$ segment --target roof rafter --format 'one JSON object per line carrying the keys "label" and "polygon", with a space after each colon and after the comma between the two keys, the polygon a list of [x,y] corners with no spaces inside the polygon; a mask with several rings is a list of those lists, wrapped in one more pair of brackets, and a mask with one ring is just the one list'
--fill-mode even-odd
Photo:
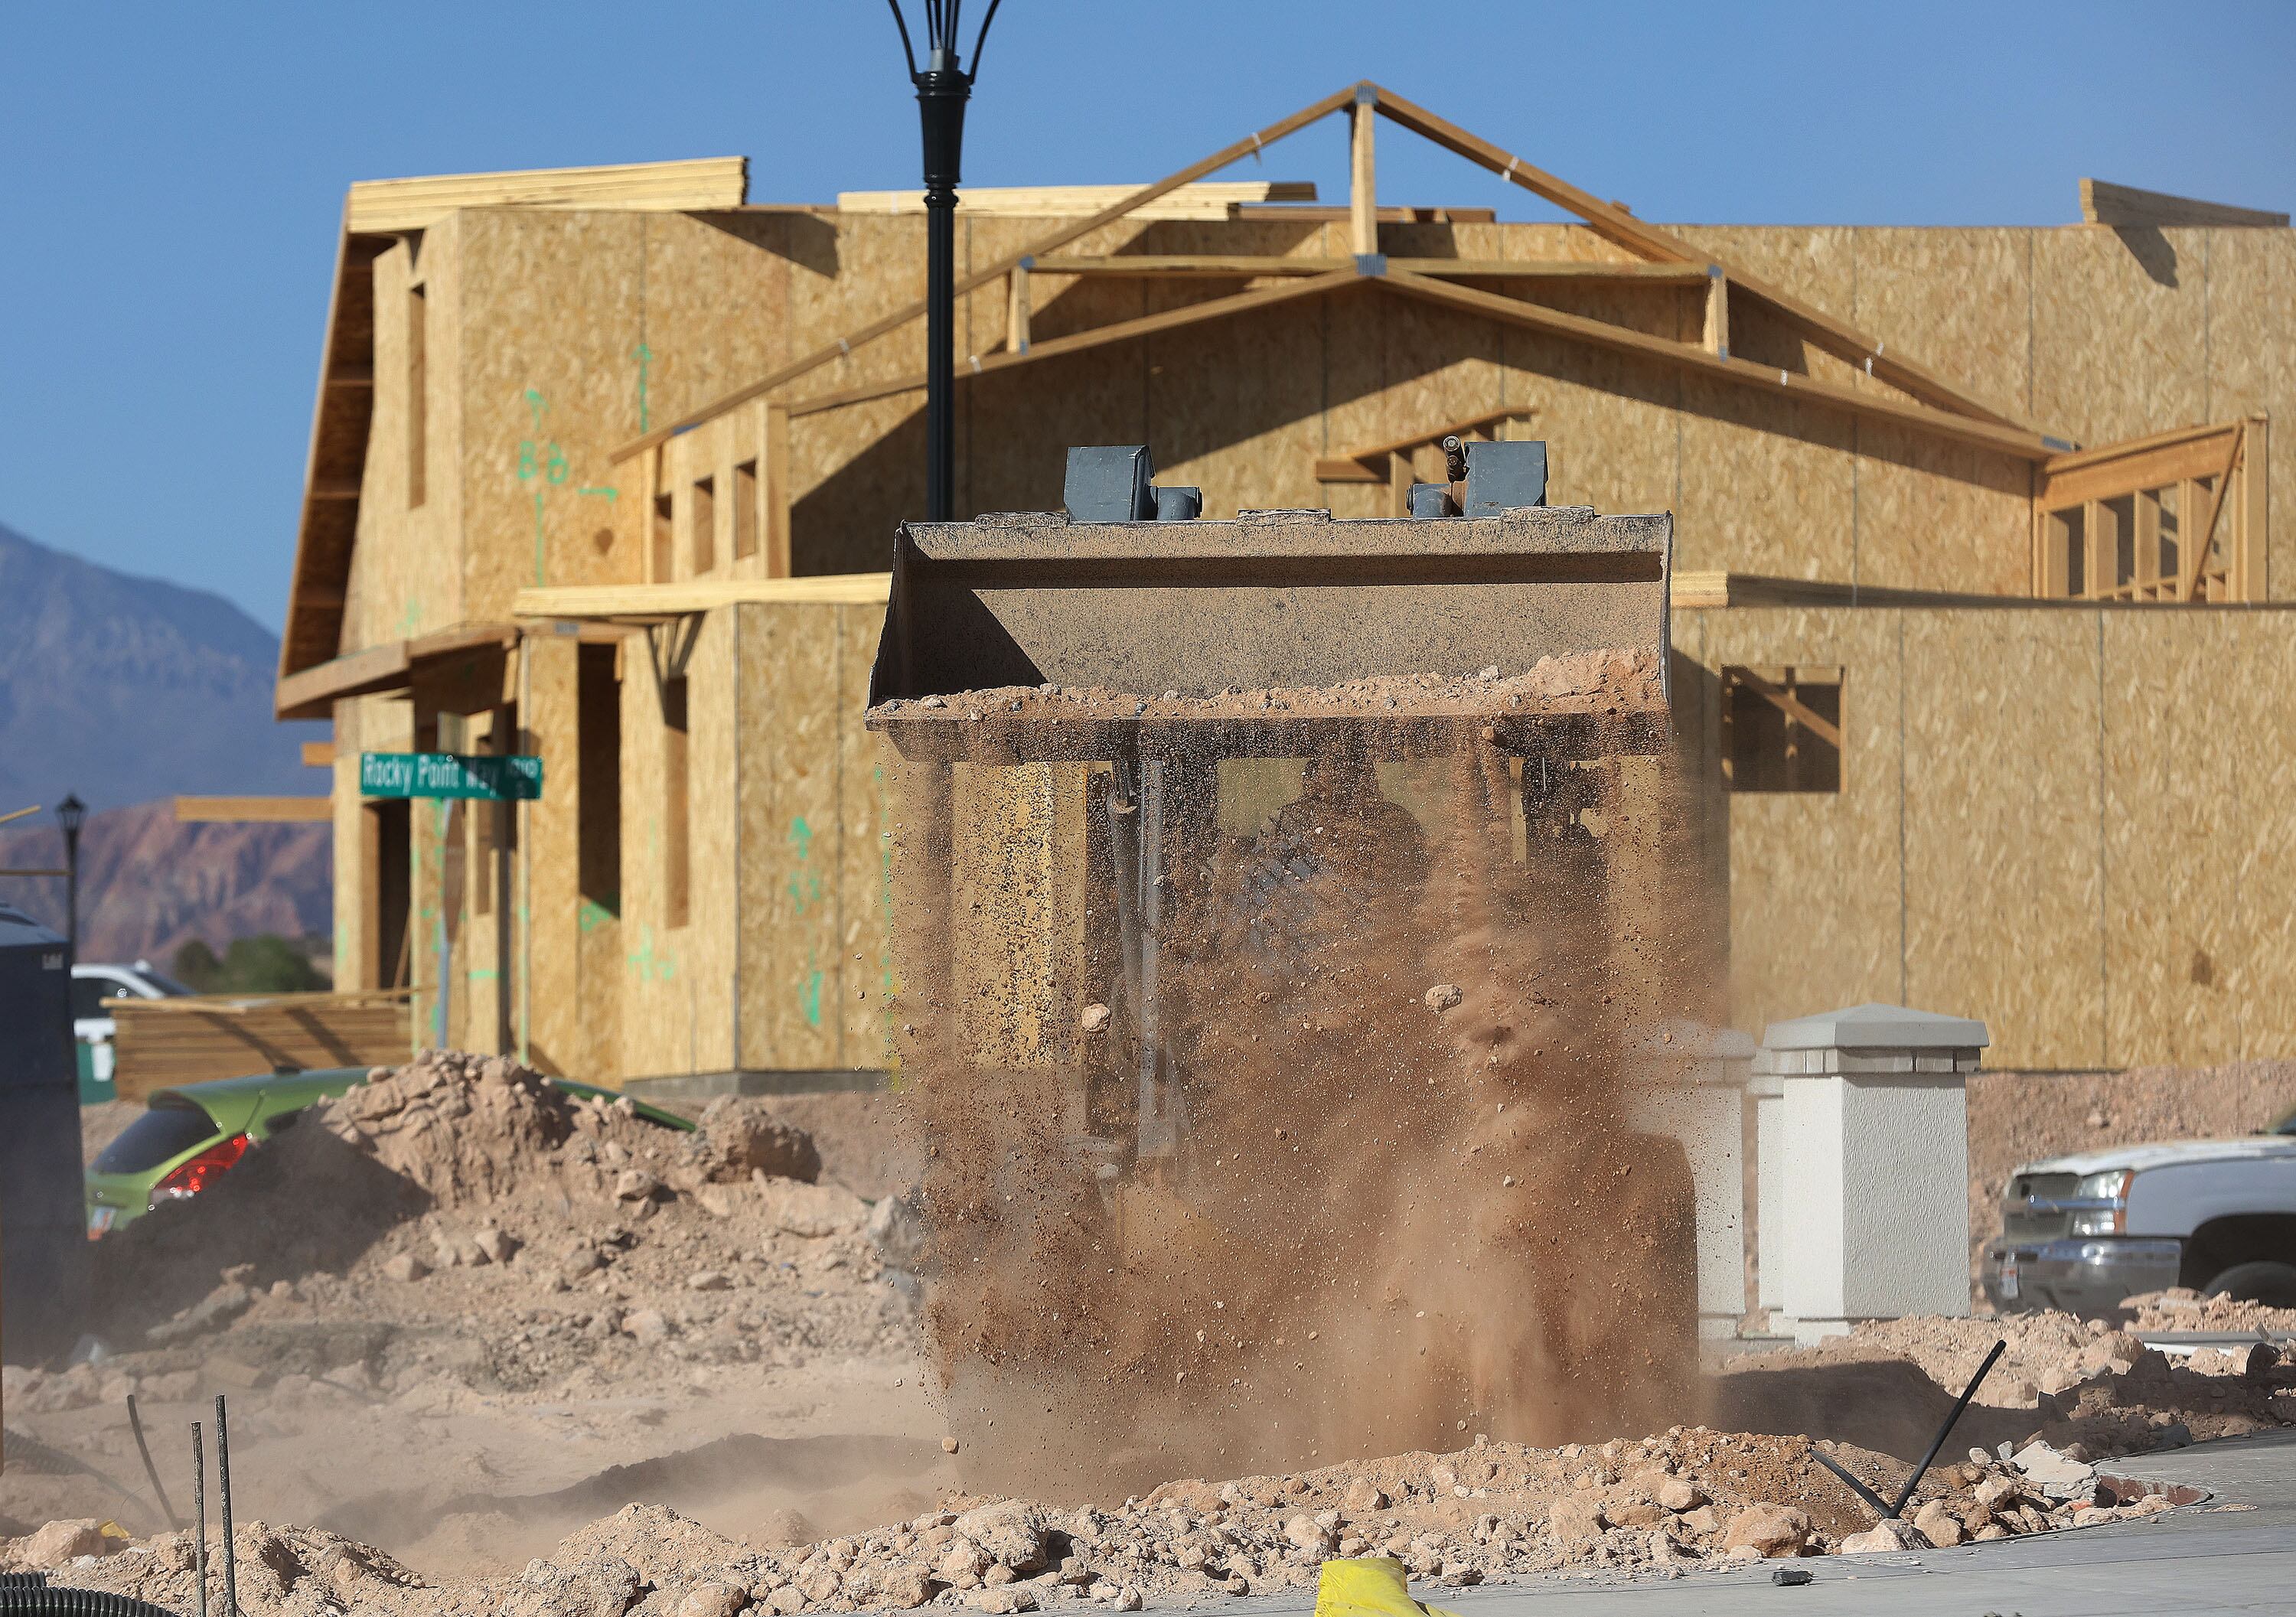
{"label": "roof rafter", "polygon": [[[2022,456],[2060,451],[2070,446],[2039,435],[1857,329],[1767,282],[1714,260],[1687,242],[1524,160],[1372,81],[1362,79],[1082,219],[1059,228],[957,283],[959,296],[1017,272],[1061,273],[1056,264],[1039,261],[1081,237],[1334,113],[1362,106],[1575,215],[1590,229],[1654,267],[1712,268],[1741,292],[1766,305],[1814,344],[1917,401],[1908,406],[1884,397],[1710,353],[1708,368],[1744,382],[1819,397],[1854,412],[1889,418]],[[922,300],[892,311],[750,384],[617,448],[611,458],[626,460],[749,401],[767,395],[923,316]],[[971,357],[974,373],[1162,329],[1128,322],[1005,353]],[[1648,349],[1642,332],[1488,294],[1510,306],[1558,316],[1548,329],[1612,346]],[[922,382],[906,377],[804,398],[784,398],[795,414],[913,391]],[[1423,297],[1433,267],[1408,260],[1360,270],[1393,269],[1389,283]],[[1249,307],[1265,288],[1191,308],[1195,318],[1212,318]],[[1354,278],[1320,263],[1286,291]],[[1142,266],[1142,274],[1186,274],[1181,258],[1166,255]],[[1079,260],[1081,273],[1116,273],[1113,259]],[[1669,359],[1677,345],[1650,338]],[[1258,275],[1288,273],[1254,266],[1244,273]],[[1993,430],[1972,432],[1956,422]]]}

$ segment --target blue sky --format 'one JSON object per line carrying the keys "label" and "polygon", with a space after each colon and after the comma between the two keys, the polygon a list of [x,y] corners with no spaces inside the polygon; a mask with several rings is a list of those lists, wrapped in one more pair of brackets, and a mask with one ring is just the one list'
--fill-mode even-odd
{"label": "blue sky", "polygon": [[[693,0],[689,4],[116,4],[76,0],[0,11],[0,523],[108,565],[218,590],[275,628],[283,607],[335,233],[345,185],[354,178],[743,153],[752,158],[752,201],[832,201],[836,191],[916,185],[917,125],[889,14],[879,0]],[[1146,181],[1356,78],[1372,77],[1591,190],[1661,221],[2053,225],[2075,218],[2080,175],[2251,206],[2296,208],[2296,4],[1414,4],[1292,0],[1007,0],[992,35],[967,134],[967,179],[982,185]],[[1387,201],[1498,206],[1503,218],[1540,217],[1537,201],[1397,132],[1382,134],[1380,188]],[[1343,125],[1331,122],[1232,176],[1316,179],[1329,198],[1344,194]]]}

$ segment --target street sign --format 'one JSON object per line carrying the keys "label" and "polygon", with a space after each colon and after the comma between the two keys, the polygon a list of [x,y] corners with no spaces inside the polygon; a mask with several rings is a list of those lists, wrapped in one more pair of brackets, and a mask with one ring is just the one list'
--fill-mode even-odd
{"label": "street sign", "polygon": [[451,798],[496,800],[537,800],[542,791],[542,759],[537,756],[366,752],[360,757],[360,795],[379,798]]}

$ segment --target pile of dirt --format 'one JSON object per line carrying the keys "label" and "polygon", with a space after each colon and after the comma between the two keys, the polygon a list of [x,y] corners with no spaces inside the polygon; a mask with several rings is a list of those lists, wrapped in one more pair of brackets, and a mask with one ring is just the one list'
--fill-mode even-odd
{"label": "pile of dirt", "polygon": [[2192,1289],[2180,1287],[2129,1297],[2121,1305],[2130,1317],[2129,1329],[2147,1332],[2255,1333],[2261,1337],[2286,1338],[2296,1334],[2296,1309],[2280,1309],[2223,1296],[2203,1297]]}
{"label": "pile of dirt", "polygon": [[1323,686],[1223,691],[1205,695],[1124,692],[1095,686],[993,686],[954,695],[890,700],[872,709],[873,718],[1016,719],[1030,723],[1072,724],[1111,718],[1168,720],[1324,718],[1561,716],[1616,717],[1667,710],[1660,662],[1649,653],[1606,650],[1543,657],[1528,671],[1508,675],[1494,666],[1475,676],[1417,675],[1374,677]]}
{"label": "pile of dirt", "polygon": [[2296,1060],[2240,1062],[2210,1067],[2153,1067],[2088,1073],[1981,1072],[1972,1074],[1967,1089],[1972,1273],[1984,1244],[2002,1233],[2001,1199],[2017,1166],[2039,1160],[2155,1141],[2241,1137],[2267,1128],[2296,1105]]}
{"label": "pile of dirt", "polygon": [[[1980,1387],[1964,1420],[1974,1441],[2046,1441],[2092,1458],[2117,1457],[2296,1424],[2296,1357],[2263,1342],[2235,1350],[2171,1355],[2147,1345],[2134,1331],[2049,1310],[1996,1318],[1911,1317],[1860,1324],[1849,1334],[1818,1346],[1737,1358],[1725,1384],[1750,1388],[1765,1374],[1910,1361],[1940,1389],[1959,1392],[1997,1340],[2010,1344]],[[2184,1324],[2174,1310],[2139,1309],[2140,1319],[2178,1318],[2180,1330],[2218,1328]],[[1823,1418],[1815,1408],[1803,1410],[1806,1423]]]}
{"label": "pile of dirt", "polygon": [[[873,1206],[839,1181],[844,1164],[773,1103],[716,1102],[691,1134],[653,1122],[626,1101],[571,1096],[512,1063],[447,1052],[390,1071],[312,1110],[195,1198],[166,1205],[91,1249],[102,1306],[91,1352],[69,1367],[6,1367],[10,1465],[0,1482],[0,1534],[78,1514],[153,1529],[121,1406],[134,1393],[179,1503],[188,1490],[184,1422],[210,1418],[205,1399],[228,1393],[243,1514],[310,1523],[457,1571],[520,1558],[628,1496],[581,1489],[613,1476],[746,1531],[764,1511],[808,1498],[833,1527],[880,1520],[890,1501],[922,1505],[953,1479],[920,1387],[913,1214],[890,1197]],[[677,1458],[732,1430],[800,1445],[738,1476],[714,1462]],[[838,1112],[856,1136],[883,1096]],[[854,1176],[881,1175],[893,1158],[875,1152]],[[515,1506],[513,1524],[473,1524]],[[832,1465],[804,1443],[850,1457]]]}
{"label": "pile of dirt", "polygon": [[[1729,1435],[1697,1427],[1644,1440],[1540,1451],[1503,1442],[1220,1483],[1179,1481],[1106,1509],[951,1496],[938,1509],[852,1536],[783,1547],[736,1541],[658,1506],[634,1504],[572,1534],[516,1576],[430,1588],[392,1558],[328,1533],[247,1523],[235,1537],[243,1604],[258,1616],[349,1605],[411,1617],[490,1610],[545,1617],[705,1617],[961,1605],[994,1613],[1095,1603],[1117,1608],[1310,1588],[1327,1558],[1391,1555],[1417,1580],[1455,1587],[1569,1572],[1656,1572],[1673,1577],[1761,1559],[1979,1542],[2156,1514],[2172,1506],[2165,1489],[2101,1474],[2082,1458],[2037,1444],[2012,1457],[1979,1451],[1934,1468],[1904,1524],[1884,1531],[1802,1440]],[[0,1547],[0,1569],[53,1564],[63,1550],[93,1552],[73,1565],[73,1582],[190,1610],[190,1536],[176,1532],[126,1547],[88,1536],[92,1523],[59,1524]],[[1832,1448],[1835,1463],[1887,1487],[1889,1463],[1857,1449]]]}

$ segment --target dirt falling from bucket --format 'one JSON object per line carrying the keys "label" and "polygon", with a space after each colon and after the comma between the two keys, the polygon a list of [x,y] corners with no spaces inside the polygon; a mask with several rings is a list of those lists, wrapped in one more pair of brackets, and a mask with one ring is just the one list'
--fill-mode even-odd
{"label": "dirt falling from bucket", "polygon": [[1318,728],[1305,759],[1252,758],[1234,726],[1171,726],[1150,764],[896,762],[894,886],[901,1066],[925,1130],[930,1332],[967,1484],[986,1490],[1114,1498],[1177,1476],[1268,1472],[1464,1442],[1463,1432],[1542,1444],[1658,1428],[1694,1416],[1694,1326],[1688,1167],[1677,1145],[1636,1129],[1630,1082],[1684,974],[1650,923],[1670,817],[1660,761],[1609,756],[1511,758],[1473,717]]}

